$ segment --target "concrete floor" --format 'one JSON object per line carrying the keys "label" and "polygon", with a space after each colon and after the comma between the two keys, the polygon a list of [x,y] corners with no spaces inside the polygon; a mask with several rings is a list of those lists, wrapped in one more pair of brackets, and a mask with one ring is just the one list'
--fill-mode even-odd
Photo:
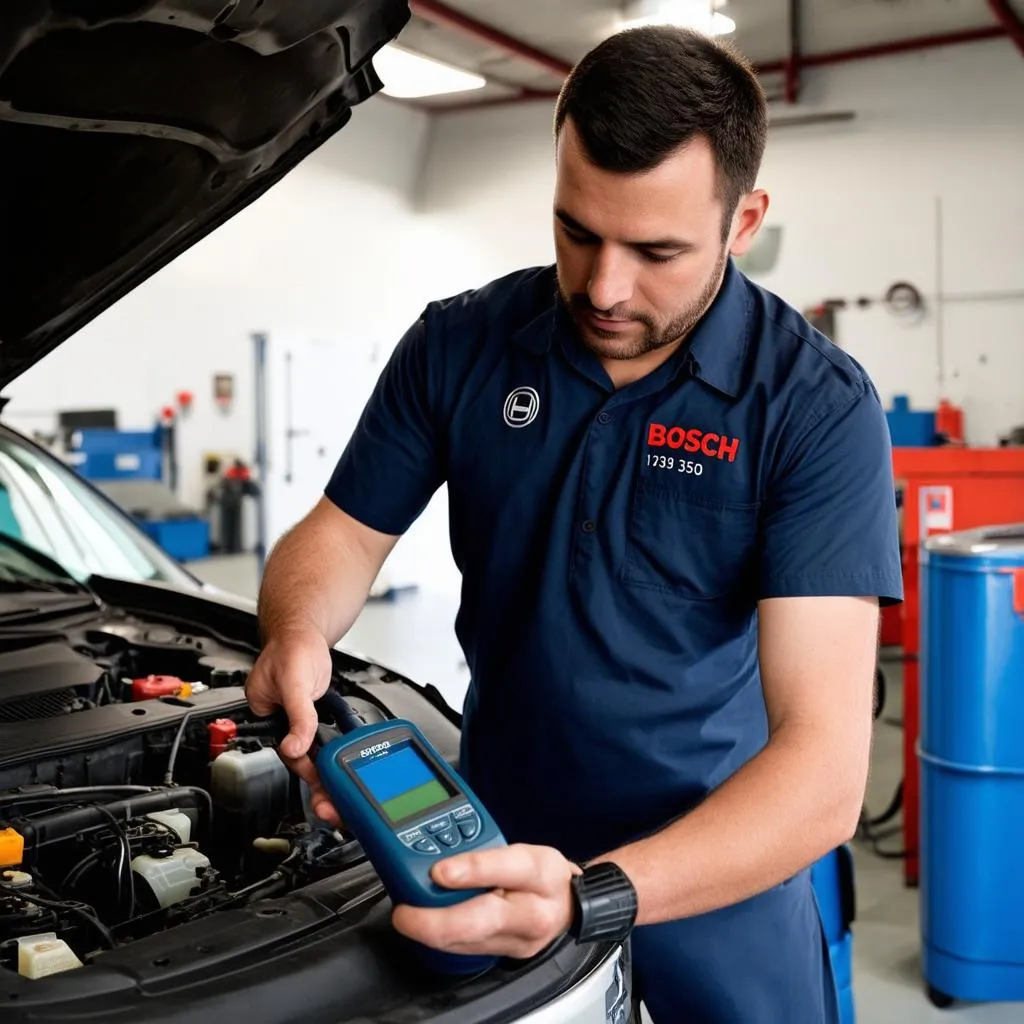
{"label": "concrete floor", "polygon": [[[937,1010],[926,1000],[920,979],[918,893],[903,886],[900,861],[880,859],[864,844],[855,845],[857,916],[855,924],[854,991],[858,1024],[1020,1024],[1024,1019],[1024,1004],[957,1005],[948,1011]],[[457,645],[449,638],[456,599],[418,594],[391,603],[369,604],[342,645],[347,648],[379,661],[417,680],[434,682],[452,705],[458,707],[468,679]],[[887,720],[899,720],[903,712],[899,664],[884,664],[888,685],[887,703],[877,727],[867,805],[873,815],[886,807],[901,776],[901,729]],[[257,585],[256,560],[244,557],[209,560],[192,566],[197,575],[222,589],[254,597]],[[883,849],[899,846],[898,834],[882,844]]]}

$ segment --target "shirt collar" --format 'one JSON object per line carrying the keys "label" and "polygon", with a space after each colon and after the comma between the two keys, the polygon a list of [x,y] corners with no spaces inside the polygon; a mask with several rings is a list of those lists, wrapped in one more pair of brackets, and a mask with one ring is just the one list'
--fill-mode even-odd
{"label": "shirt collar", "polygon": [[694,330],[686,346],[693,375],[733,399],[740,394],[752,331],[754,307],[751,287],[730,258],[717,297]]}
{"label": "shirt collar", "polygon": [[[736,398],[740,392],[753,321],[753,298],[748,283],[730,258],[718,294],[679,354],[681,358],[670,360],[675,373],[686,367],[698,378],[726,395]],[[522,347],[533,354],[542,355],[551,348],[556,331],[573,329],[570,316],[563,314],[554,271],[552,267],[552,302],[514,333],[513,338]]]}
{"label": "shirt collar", "polygon": [[513,334],[513,340],[527,351],[536,355],[542,355],[550,349],[558,320],[558,313],[561,306],[555,270],[552,266],[549,270],[551,282],[551,301],[545,304],[539,313],[528,321]]}

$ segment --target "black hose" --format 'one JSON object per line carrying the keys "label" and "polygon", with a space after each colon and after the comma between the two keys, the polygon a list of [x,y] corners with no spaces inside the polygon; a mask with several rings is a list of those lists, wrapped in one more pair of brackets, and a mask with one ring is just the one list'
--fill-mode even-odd
{"label": "black hose", "polygon": [[120,843],[121,848],[118,866],[119,894],[118,902],[120,907],[121,898],[127,883],[129,902],[127,917],[129,921],[134,915],[136,904],[136,896],[134,874],[131,864],[131,849],[126,827],[120,823],[113,813],[100,804],[94,804],[95,808],[111,821]]}
{"label": "black hose", "polygon": [[99,860],[104,851],[100,848],[92,851],[73,866],[68,872],[58,887],[59,891],[65,891],[71,889],[78,884],[83,874]]}
{"label": "black hose", "polygon": [[335,690],[329,688],[320,700],[326,706],[332,715],[339,730],[343,733],[349,733],[362,727],[364,723],[355,713],[342,695]]}
{"label": "black hose", "polygon": [[23,794],[8,800],[0,799],[0,806],[7,808],[28,804],[46,802],[66,802],[71,798],[79,796],[86,796],[95,797],[101,794],[117,795],[122,794],[147,794],[158,791],[159,787],[155,787],[131,785],[113,785],[111,786],[90,786],[55,789],[47,789],[35,794]]}
{"label": "black hose", "polygon": [[890,803],[882,813],[876,817],[863,819],[861,824],[867,831],[874,827],[885,824],[894,818],[899,812],[903,805],[903,780],[901,779],[891,800]]}

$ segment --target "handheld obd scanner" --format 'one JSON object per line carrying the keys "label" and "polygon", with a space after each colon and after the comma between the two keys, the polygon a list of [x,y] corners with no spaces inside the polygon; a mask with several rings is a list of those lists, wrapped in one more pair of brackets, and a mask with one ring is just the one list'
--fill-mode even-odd
{"label": "handheld obd scanner", "polygon": [[[354,835],[380,878],[393,903],[428,908],[448,907],[482,894],[485,890],[450,890],[437,886],[430,877],[431,868],[444,857],[507,845],[503,835],[479,799],[412,722],[400,718],[364,726],[341,695],[331,689],[320,702],[333,716],[341,734],[327,741],[322,729],[311,753],[321,781],[348,830]],[[476,974],[495,964],[497,958],[447,953],[412,943],[423,965],[442,974]]]}

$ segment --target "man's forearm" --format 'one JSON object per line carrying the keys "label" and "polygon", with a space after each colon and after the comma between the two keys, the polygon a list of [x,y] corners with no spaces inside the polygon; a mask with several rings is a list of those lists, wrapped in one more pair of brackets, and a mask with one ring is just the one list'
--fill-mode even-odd
{"label": "man's forearm", "polygon": [[594,859],[615,861],[631,879],[639,894],[638,924],[650,924],[694,916],[742,901],[784,881],[849,838],[856,827],[862,795],[858,772],[838,763],[838,757],[817,739],[778,731],[769,745],[690,814],[650,837]]}
{"label": "man's forearm", "polygon": [[277,543],[267,561],[258,603],[261,638],[263,642],[295,630],[315,628],[332,647],[348,632],[365,604],[369,591],[394,540],[375,535],[369,538],[361,536],[366,531],[334,506],[324,501]]}

